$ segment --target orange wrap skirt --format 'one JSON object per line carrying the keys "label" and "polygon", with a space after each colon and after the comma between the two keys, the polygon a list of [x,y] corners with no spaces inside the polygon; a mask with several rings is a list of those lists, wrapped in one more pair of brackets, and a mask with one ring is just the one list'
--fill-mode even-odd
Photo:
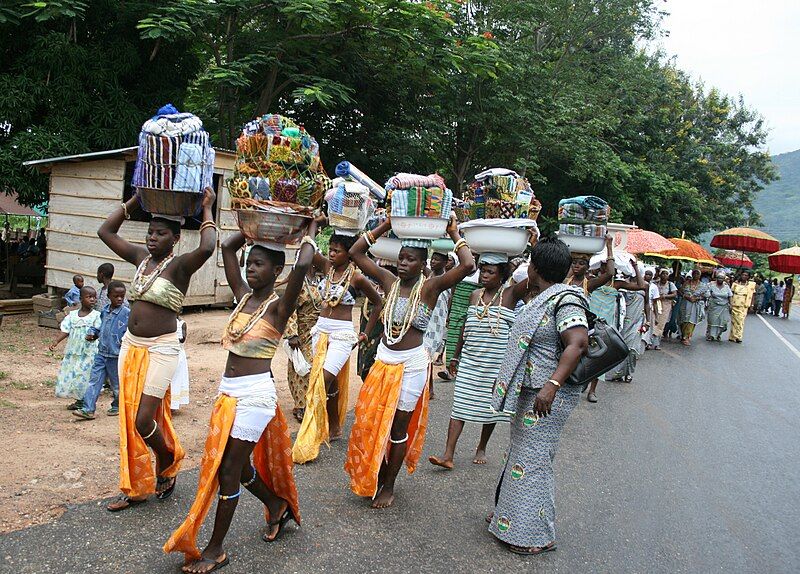
{"label": "orange wrap skirt", "polygon": [[[350,478],[351,491],[360,496],[374,497],[377,491],[380,468],[391,447],[389,440],[392,425],[403,385],[404,364],[386,364],[380,360],[376,360],[361,388],[355,410],[355,419],[350,436],[346,461],[344,467]],[[422,452],[427,426],[429,394],[425,384],[421,399],[417,403],[408,427],[407,451],[404,459],[409,475],[414,472]]]}
{"label": "orange wrap skirt", "polygon": [[[187,518],[172,534],[162,549],[166,552],[183,552],[187,562],[199,559],[201,552],[196,542],[199,531],[218,493],[218,472],[229,436],[235,420],[237,399],[223,394],[218,397],[212,411],[209,430],[201,463],[198,489]],[[289,428],[279,407],[258,441],[253,452],[253,464],[260,478],[275,495],[286,500],[299,523],[300,519],[298,497],[294,479]],[[269,512],[265,505],[265,517],[268,524],[270,519]]]}
{"label": "orange wrap skirt", "polygon": [[[312,368],[309,379],[309,386],[305,396],[306,402],[305,414],[292,449],[293,462],[301,464],[314,460],[318,457],[321,444],[329,441],[329,425],[327,409],[327,395],[323,373],[329,340],[328,333],[320,332],[313,358]],[[338,405],[339,425],[344,426],[348,406],[349,390],[350,360],[348,359],[340,370],[337,376],[338,388]]]}
{"label": "orange wrap skirt", "polygon": [[[150,367],[150,348],[157,345],[166,346],[162,341],[166,336],[151,338],[136,337],[126,333],[122,347],[119,365],[120,393],[120,411],[119,422],[120,444],[120,490],[127,496],[133,498],[147,497],[155,492],[156,477],[149,448],[136,429],[136,418]],[[174,461],[168,468],[162,471],[161,476],[170,478],[176,476],[185,453],[179,442],[171,421],[170,394],[168,388],[157,411],[155,420],[168,448],[174,454]],[[174,339],[177,347],[176,334],[170,333],[169,340]]]}

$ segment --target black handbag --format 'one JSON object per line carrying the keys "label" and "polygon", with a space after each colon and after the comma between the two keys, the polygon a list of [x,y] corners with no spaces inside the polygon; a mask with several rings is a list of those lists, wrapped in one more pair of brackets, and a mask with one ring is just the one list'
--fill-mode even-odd
{"label": "black handbag", "polygon": [[[578,303],[568,303],[572,305],[580,306],[586,313],[589,326],[588,350],[580,359],[575,369],[565,383],[571,386],[582,386],[584,390],[591,381],[612,370],[628,358],[630,351],[626,343],[616,328],[608,324],[605,320],[594,315],[582,301]],[[563,293],[556,302],[554,313],[557,315],[563,296],[572,293]],[[561,347],[560,351],[563,352],[563,345],[559,340]]]}

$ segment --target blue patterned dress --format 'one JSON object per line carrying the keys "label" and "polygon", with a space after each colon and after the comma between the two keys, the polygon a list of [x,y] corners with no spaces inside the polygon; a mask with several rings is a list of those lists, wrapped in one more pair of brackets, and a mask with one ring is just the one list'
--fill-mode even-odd
{"label": "blue patterned dress", "polygon": [[91,327],[99,330],[101,323],[101,315],[99,311],[93,310],[84,317],[79,317],[79,310],[73,310],[65,317],[60,326],[61,331],[69,334],[67,341],[64,355],[57,379],[55,393],[57,397],[78,399],[82,399],[88,387],[91,370],[99,344],[99,340],[89,341],[85,339]]}

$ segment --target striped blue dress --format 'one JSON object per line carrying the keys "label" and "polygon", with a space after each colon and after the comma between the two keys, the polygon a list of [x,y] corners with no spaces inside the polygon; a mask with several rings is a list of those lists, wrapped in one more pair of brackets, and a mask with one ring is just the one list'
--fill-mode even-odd
{"label": "striped blue dress", "polygon": [[454,395],[451,418],[463,421],[485,424],[510,421],[507,415],[495,413],[491,409],[493,387],[501,364],[504,358],[510,330],[515,318],[514,311],[505,307],[497,306],[490,307],[487,316],[482,319],[478,317],[478,306],[472,305],[468,307],[464,329],[464,341],[454,387]]}

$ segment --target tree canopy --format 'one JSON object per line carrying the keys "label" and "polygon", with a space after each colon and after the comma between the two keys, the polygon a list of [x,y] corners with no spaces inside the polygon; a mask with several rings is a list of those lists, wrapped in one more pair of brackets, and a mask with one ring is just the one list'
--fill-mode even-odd
{"label": "tree canopy", "polygon": [[2,62],[0,73],[0,181],[6,191],[16,190],[24,203],[35,204],[46,198],[46,182],[20,164],[25,160],[132,145],[142,122],[167,100],[200,116],[219,147],[232,148],[240,126],[256,115],[274,111],[297,118],[320,141],[323,159],[329,170],[341,159],[348,159],[380,182],[396,171],[440,172],[458,194],[482,168],[504,166],[526,173],[544,206],[543,219],[552,221],[558,198],[591,192],[607,199],[620,219],[666,234],[695,236],[711,229],[758,221],[752,204],[756,193],[776,176],[764,147],[766,135],[763,119],[741,100],[694,82],[663,55],[647,47],[662,32],[656,0],[428,0],[171,0],[153,1],[85,0],[81,2],[17,2],[0,9]]}

